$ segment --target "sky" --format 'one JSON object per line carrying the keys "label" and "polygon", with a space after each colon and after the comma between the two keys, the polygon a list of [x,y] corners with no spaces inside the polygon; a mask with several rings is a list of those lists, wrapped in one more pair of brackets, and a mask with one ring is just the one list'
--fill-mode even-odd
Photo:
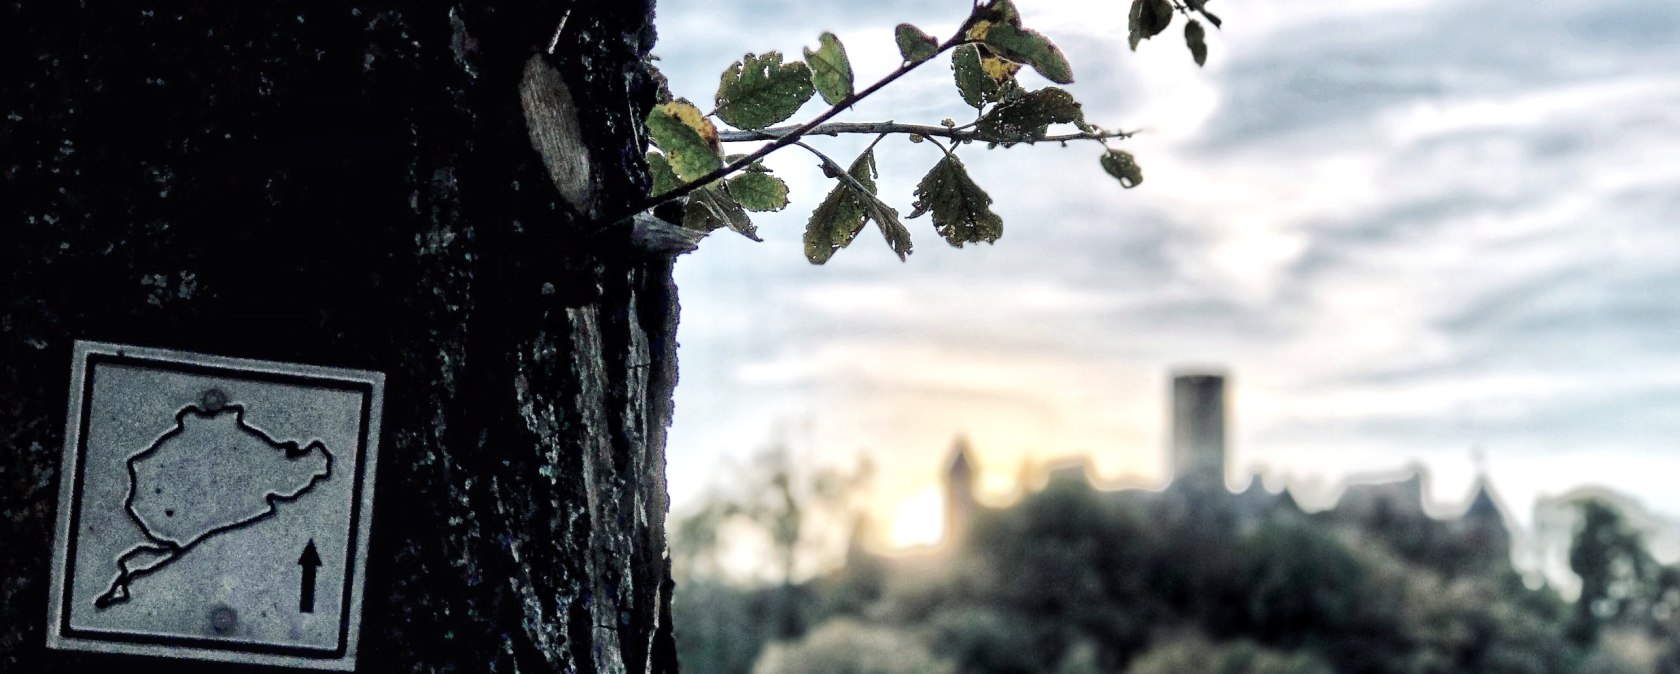
{"label": "sky", "polygon": [[[831,182],[795,148],[767,160],[793,186],[789,210],[757,216],[762,244],[720,231],[679,261],[681,370],[668,453],[675,511],[691,507],[765,446],[784,441],[809,465],[846,466],[866,455],[877,465],[872,508],[880,520],[902,519],[896,543],[916,542],[936,516],[938,480],[954,436],[966,434],[975,449],[984,499],[1006,503],[1025,464],[1084,454],[1105,483],[1159,485],[1167,478],[1167,393],[1172,370],[1215,366],[1230,373],[1229,485],[1239,489],[1258,473],[1273,490],[1288,484],[1305,504],[1327,505],[1342,480],[1421,465],[1430,471],[1430,497],[1443,504],[1462,503],[1481,469],[1520,524],[1536,498],[1584,484],[1609,485],[1673,516],[1680,508],[1680,274],[1680,4],[1669,0],[1410,1],[1214,0],[1225,29],[1210,32],[1208,64],[1197,69],[1182,44],[1180,23],[1134,52],[1127,50],[1125,1],[1017,0],[1027,26],[1044,32],[1068,54],[1088,120],[1143,132],[1119,145],[1137,155],[1146,181],[1126,191],[1100,170],[1096,144],[960,151],[1006,224],[997,244],[950,248],[924,219],[908,220],[917,248],[902,264],[871,229],[821,267],[804,260],[800,232]],[[967,13],[966,1],[660,0],[656,53],[676,95],[709,104],[722,69],[748,51],[798,55],[828,29],[847,45],[860,87],[898,65],[891,28],[906,20],[938,36],[951,33]],[[970,119],[944,61],[927,64],[839,119],[931,123]],[[879,147],[884,199],[907,214],[914,185],[937,158],[937,149],[890,138]],[[863,140],[819,138],[817,148],[847,163]],[[818,100],[795,119],[820,113]]]}

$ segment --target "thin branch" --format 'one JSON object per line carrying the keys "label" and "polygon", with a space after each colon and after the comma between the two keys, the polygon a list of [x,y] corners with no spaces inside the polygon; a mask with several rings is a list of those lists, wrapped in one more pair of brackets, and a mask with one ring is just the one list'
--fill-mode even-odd
{"label": "thin branch", "polygon": [[725,131],[719,133],[719,140],[725,142],[743,142],[780,139],[795,131],[802,131],[803,136],[853,134],[907,134],[943,138],[959,142],[972,141],[1021,143],[1062,142],[1077,140],[1102,140],[1132,137],[1137,131],[1114,131],[1100,130],[1047,136],[1029,141],[994,141],[984,137],[977,130],[966,130],[962,127],[951,127],[928,125],[904,124],[890,122],[831,122],[810,128],[787,126],[770,128],[757,131]]}
{"label": "thin branch", "polygon": [[807,150],[817,157],[822,163],[826,173],[836,174],[838,178],[847,183],[861,194],[873,194],[863,185],[844,167],[840,165],[831,158],[815,148],[801,141],[791,143]]}
{"label": "thin branch", "polygon": [[775,141],[738,160],[661,194],[649,198],[633,208],[632,214],[684,196],[703,186],[714,182],[751,165],[765,156],[792,143],[853,105],[923,64],[931,61],[942,53],[962,44],[970,42],[965,36],[968,26],[966,22],[956,35],[942,43],[934,55],[919,61],[901,63],[899,67],[866,88],[855,92],[805,124],[785,131],[780,135],[762,138]]}
{"label": "thin branch", "polygon": [[952,150],[943,143],[933,137],[925,137],[927,141],[940,149],[945,156],[949,157],[953,156]]}

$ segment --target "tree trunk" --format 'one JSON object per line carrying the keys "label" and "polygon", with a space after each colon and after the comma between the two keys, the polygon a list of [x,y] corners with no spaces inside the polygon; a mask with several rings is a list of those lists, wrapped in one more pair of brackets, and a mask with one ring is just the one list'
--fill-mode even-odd
{"label": "tree trunk", "polygon": [[[626,227],[598,225],[592,209],[625,204],[646,190],[640,122],[654,94],[642,60],[652,43],[652,2],[504,2],[472,7],[429,2],[371,5],[253,0],[168,9],[123,2],[9,2],[0,15],[0,300],[0,672],[229,671],[229,667],[46,651],[46,605],[72,342],[83,339],[385,372],[387,379],[359,665],[365,672],[674,672],[665,537],[664,446],[674,384],[677,303],[669,258],[636,252]],[[546,166],[527,128],[520,85],[533,54],[550,76],[537,84],[567,89],[580,106],[570,166]]]}

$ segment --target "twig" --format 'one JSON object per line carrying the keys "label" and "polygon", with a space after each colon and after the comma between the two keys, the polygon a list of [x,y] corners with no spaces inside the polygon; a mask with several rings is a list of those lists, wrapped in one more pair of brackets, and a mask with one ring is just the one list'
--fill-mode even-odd
{"label": "twig", "polygon": [[1102,140],[1132,137],[1137,131],[1112,131],[1100,130],[1048,136],[1025,141],[986,138],[975,130],[966,130],[962,127],[951,128],[943,126],[903,124],[890,122],[834,122],[823,124],[807,129],[791,126],[775,127],[757,131],[725,131],[718,133],[721,142],[743,142],[780,139],[793,132],[802,130],[802,136],[853,134],[905,134],[944,138],[960,142],[964,141],[1005,142],[1011,143],[1062,142],[1077,140]]}
{"label": "twig", "polygon": [[796,145],[810,152],[817,157],[822,163],[826,173],[836,174],[838,178],[847,183],[861,194],[872,195],[868,188],[860,183],[848,170],[820,151],[802,141],[796,141],[790,144]]}
{"label": "twig", "polygon": [[929,136],[924,136],[928,142],[939,148],[945,156],[950,157],[954,156],[951,149],[943,143],[939,142],[936,138]]}

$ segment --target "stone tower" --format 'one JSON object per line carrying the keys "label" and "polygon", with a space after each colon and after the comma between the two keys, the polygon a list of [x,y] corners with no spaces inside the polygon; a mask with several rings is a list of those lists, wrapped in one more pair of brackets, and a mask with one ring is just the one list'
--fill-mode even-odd
{"label": "stone tower", "polygon": [[1225,477],[1226,428],[1225,423],[1225,375],[1212,373],[1189,373],[1174,375],[1172,386],[1173,413],[1172,460],[1175,481],[1188,479],[1222,487]]}
{"label": "stone tower", "polygon": [[1464,551],[1464,562],[1470,571],[1484,571],[1510,563],[1512,545],[1511,534],[1505,522],[1502,509],[1493,495],[1491,485],[1485,474],[1479,477],[1470,503],[1463,515],[1452,527],[1456,532]]}
{"label": "stone tower", "polygon": [[944,515],[945,542],[949,543],[960,539],[967,530],[973,514],[978,506],[974,495],[975,477],[969,444],[965,437],[959,435],[953,443],[950,462],[946,474],[946,495]]}

